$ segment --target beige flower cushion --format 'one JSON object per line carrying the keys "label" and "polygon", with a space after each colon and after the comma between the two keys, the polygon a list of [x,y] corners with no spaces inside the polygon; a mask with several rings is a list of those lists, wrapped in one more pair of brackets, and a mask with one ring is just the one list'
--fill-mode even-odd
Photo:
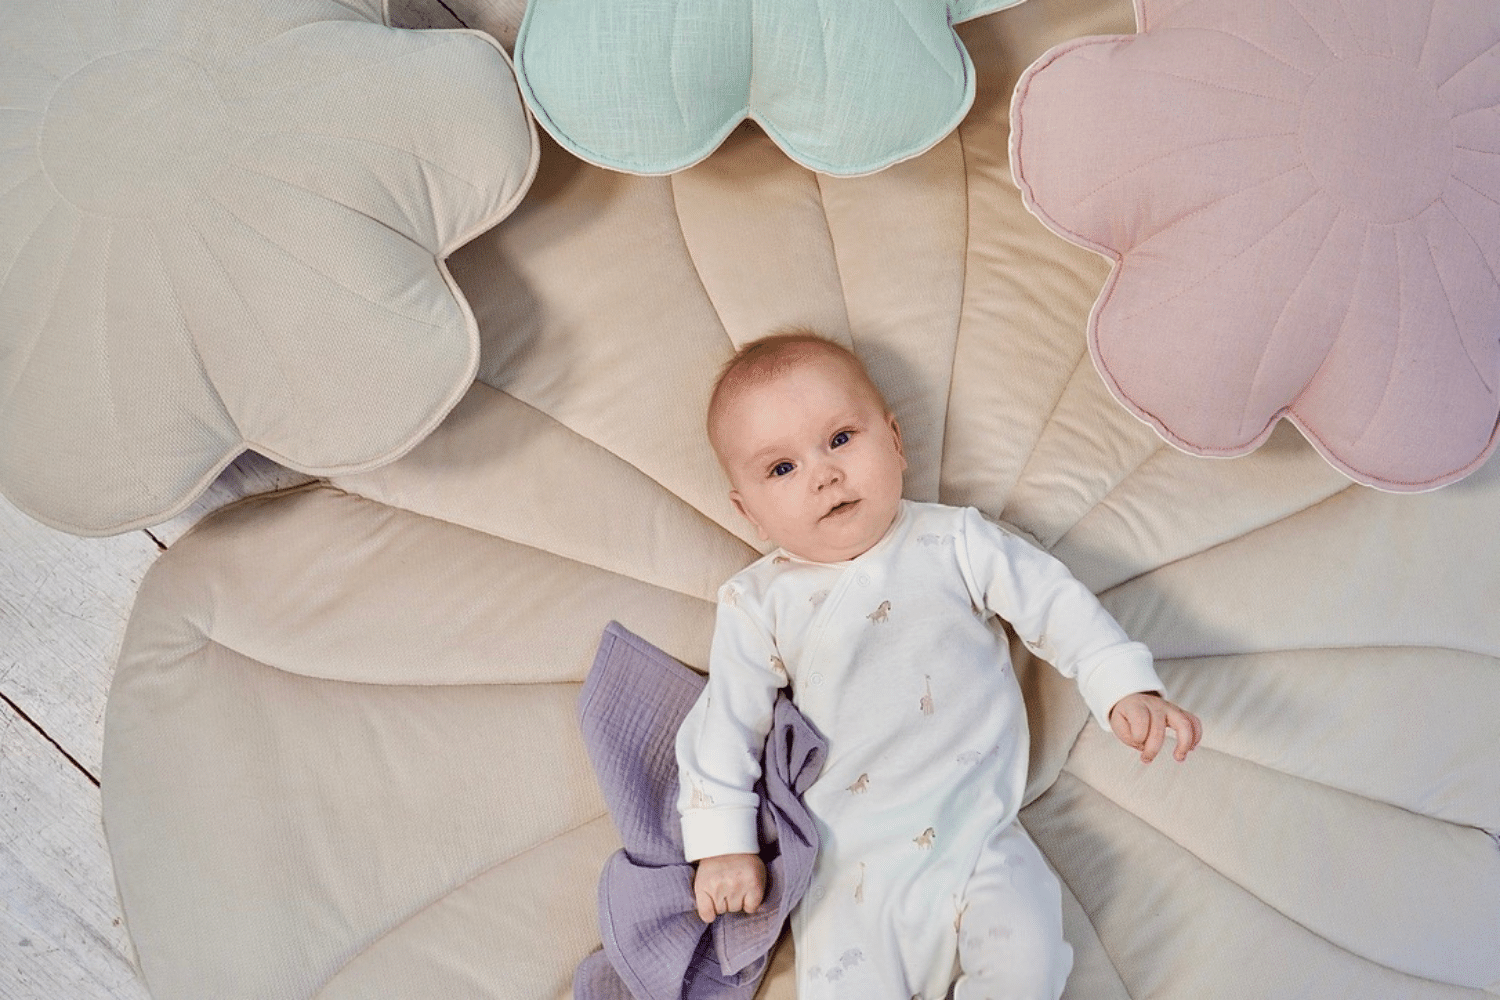
{"label": "beige flower cushion", "polygon": [[[1351,484],[1287,428],[1245,459],[1212,461],[1178,453],[1113,401],[1088,360],[1084,322],[1108,265],[1046,232],[1025,210],[1007,172],[1007,97],[1029,59],[1068,36],[1129,29],[1129,6],[1112,0],[1025,3],[960,29],[981,73],[977,105],[958,132],[921,157],[867,178],[833,180],[809,174],[751,129],[684,174],[650,179],[603,172],[548,146],[532,193],[514,216],[451,260],[485,336],[481,378],[443,425],[402,460],[378,470],[243,503],[207,521],[164,555],[147,579],[132,617],[107,715],[104,815],[125,912],[145,980],[157,1000],[236,998],[563,1000],[577,961],[596,948],[595,877],[618,842],[581,745],[575,699],[603,627],[612,617],[696,668],[705,667],[717,584],[756,555],[699,426],[710,378],[735,345],[786,322],[810,322],[859,351],[896,408],[910,450],[909,496],[980,506],[1058,554],[1157,655],[1173,694],[1205,720],[1205,744],[1187,763],[1146,766],[1088,720],[1073,686],[1016,647],[1034,734],[1026,824],[1061,877],[1075,964],[1069,998],[1457,998],[1500,994],[1500,763],[1495,706],[1500,703],[1500,464],[1439,492],[1402,498]],[[791,948],[783,941],[760,997],[791,1000]]]}
{"label": "beige flower cushion", "polygon": [[371,468],[400,456],[440,422],[471,384],[480,357],[477,325],[442,258],[510,213],[531,182],[539,148],[507,58],[493,38],[476,31],[413,32],[385,27],[382,0],[210,3],[199,0],[124,0],[96,3],[23,0],[0,12],[0,491],[20,509],[55,527],[82,534],[106,534],[165,520],[186,507],[238,454],[249,448],[307,473],[322,474]]}

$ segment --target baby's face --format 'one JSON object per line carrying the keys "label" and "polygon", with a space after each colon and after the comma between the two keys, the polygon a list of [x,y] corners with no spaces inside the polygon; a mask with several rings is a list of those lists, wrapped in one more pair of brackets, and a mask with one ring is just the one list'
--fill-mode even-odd
{"label": "baby's face", "polygon": [[739,388],[722,408],[717,425],[718,452],[732,483],[731,501],[762,535],[800,558],[821,562],[849,560],[867,550],[882,538],[900,509],[905,463],[898,425],[841,360],[815,357],[766,383]]}

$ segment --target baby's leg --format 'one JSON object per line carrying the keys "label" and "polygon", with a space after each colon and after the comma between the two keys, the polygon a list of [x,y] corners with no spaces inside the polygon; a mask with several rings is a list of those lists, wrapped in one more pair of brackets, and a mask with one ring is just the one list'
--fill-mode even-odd
{"label": "baby's leg", "polygon": [[953,990],[954,1000],[1059,1000],[1072,965],[1072,950],[1062,936],[1061,887],[1036,846],[1017,822],[990,835],[959,905],[959,960],[962,971]]}

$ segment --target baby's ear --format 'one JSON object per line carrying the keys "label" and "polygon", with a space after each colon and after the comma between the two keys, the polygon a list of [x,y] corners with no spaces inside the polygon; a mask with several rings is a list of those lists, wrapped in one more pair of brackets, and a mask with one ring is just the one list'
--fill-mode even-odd
{"label": "baby's ear", "polygon": [[743,502],[741,494],[736,490],[731,490],[729,494],[730,499],[737,512],[749,522],[756,530],[761,540],[769,540],[769,536],[764,530],[759,523],[751,514]]}
{"label": "baby's ear", "polygon": [[897,453],[901,457],[903,471],[909,466],[905,457],[899,424],[893,412],[887,414],[887,418],[888,424],[893,436]]}

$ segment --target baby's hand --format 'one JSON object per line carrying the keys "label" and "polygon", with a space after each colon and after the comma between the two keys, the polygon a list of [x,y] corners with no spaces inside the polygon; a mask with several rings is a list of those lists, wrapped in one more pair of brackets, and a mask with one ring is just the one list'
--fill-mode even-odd
{"label": "baby's hand", "polygon": [[1142,761],[1150,764],[1164,743],[1167,728],[1171,728],[1177,736],[1174,758],[1180,762],[1201,741],[1202,727],[1197,717],[1154,693],[1135,693],[1120,699],[1110,711],[1109,719],[1113,732],[1123,743],[1141,752]]}
{"label": "baby's hand", "polygon": [[736,911],[754,913],[763,901],[766,885],[766,869],[760,858],[754,854],[729,854],[700,859],[694,879],[694,891],[698,916],[706,923],[712,923],[718,914]]}

